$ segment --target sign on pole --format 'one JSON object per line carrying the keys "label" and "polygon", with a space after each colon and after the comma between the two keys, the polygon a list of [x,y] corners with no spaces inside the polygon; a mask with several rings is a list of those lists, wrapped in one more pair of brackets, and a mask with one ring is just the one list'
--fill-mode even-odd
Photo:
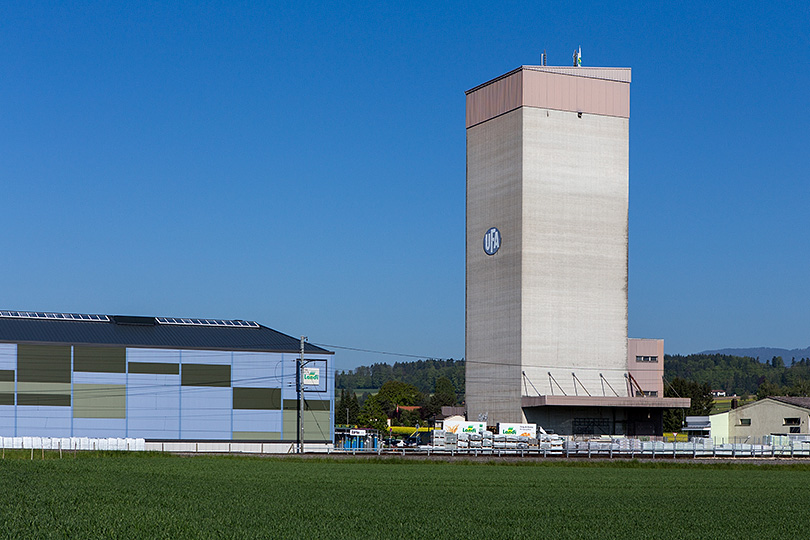
{"label": "sign on pole", "polygon": [[303,367],[303,385],[311,385],[318,386],[320,383],[320,369],[313,367]]}

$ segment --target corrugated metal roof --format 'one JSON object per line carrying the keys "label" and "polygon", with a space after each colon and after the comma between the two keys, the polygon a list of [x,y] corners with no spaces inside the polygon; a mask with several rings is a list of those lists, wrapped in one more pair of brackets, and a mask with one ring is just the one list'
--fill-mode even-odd
{"label": "corrugated metal roof", "polygon": [[703,430],[711,428],[711,421],[709,416],[686,416],[685,420],[686,426],[682,429],[686,431],[691,430]]}
{"label": "corrugated metal roof", "polygon": [[580,77],[592,78],[627,83],[631,83],[631,68],[592,67],[556,66],[522,66],[523,69],[528,70],[570,75],[574,75]]}
{"label": "corrugated metal roof", "polygon": [[768,396],[772,399],[781,402],[805,408],[810,410],[810,397],[803,397],[781,396]]}
{"label": "corrugated metal roof", "polygon": [[[90,322],[71,320],[29,319],[0,317],[0,342],[11,343],[29,343],[107,345],[130,347],[251,351],[297,353],[300,349],[300,340],[261,325],[257,327],[188,326],[173,324],[116,324],[112,316],[110,322]],[[334,353],[306,342],[305,353],[333,354]]]}

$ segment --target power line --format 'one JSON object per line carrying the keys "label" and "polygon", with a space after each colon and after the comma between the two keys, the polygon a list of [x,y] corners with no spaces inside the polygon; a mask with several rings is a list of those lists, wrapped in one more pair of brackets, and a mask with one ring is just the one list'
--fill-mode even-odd
{"label": "power line", "polygon": [[321,347],[335,349],[349,350],[359,352],[386,355],[404,357],[415,358],[429,360],[453,360],[444,358],[421,355],[416,355],[404,353],[391,352],[374,350],[352,347],[314,343],[311,342],[311,344]]}
{"label": "power line", "polygon": [[[462,362],[481,365],[489,365],[501,367],[512,367],[517,369],[521,369],[521,365],[517,364],[506,364],[502,362],[494,361],[445,358],[436,356],[420,355],[387,351],[382,351],[353,347],[315,343],[311,342],[311,344],[327,348],[349,350],[359,352],[385,355],[437,361],[447,361]],[[556,369],[591,370],[597,371],[612,372],[628,372],[627,368],[617,368],[593,366],[554,365],[544,364],[530,364],[522,366],[523,368]],[[637,368],[632,370],[633,372],[650,371],[658,371],[653,367],[644,366],[643,368]]]}

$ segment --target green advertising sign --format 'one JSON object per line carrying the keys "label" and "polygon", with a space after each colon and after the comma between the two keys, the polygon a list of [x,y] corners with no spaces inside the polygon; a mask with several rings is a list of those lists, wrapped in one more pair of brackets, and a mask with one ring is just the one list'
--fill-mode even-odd
{"label": "green advertising sign", "polygon": [[305,367],[303,369],[303,384],[308,385],[312,385],[317,386],[321,383],[319,379],[320,369],[319,368]]}

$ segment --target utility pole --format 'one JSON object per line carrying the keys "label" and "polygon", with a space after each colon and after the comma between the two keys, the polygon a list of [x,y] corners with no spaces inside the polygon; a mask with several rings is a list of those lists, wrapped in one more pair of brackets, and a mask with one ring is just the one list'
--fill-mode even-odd
{"label": "utility pole", "polygon": [[303,407],[302,392],[302,370],[304,362],[304,348],[307,337],[301,335],[300,346],[300,356],[296,363],[296,379],[297,401],[297,452],[303,454],[303,434],[302,411]]}

